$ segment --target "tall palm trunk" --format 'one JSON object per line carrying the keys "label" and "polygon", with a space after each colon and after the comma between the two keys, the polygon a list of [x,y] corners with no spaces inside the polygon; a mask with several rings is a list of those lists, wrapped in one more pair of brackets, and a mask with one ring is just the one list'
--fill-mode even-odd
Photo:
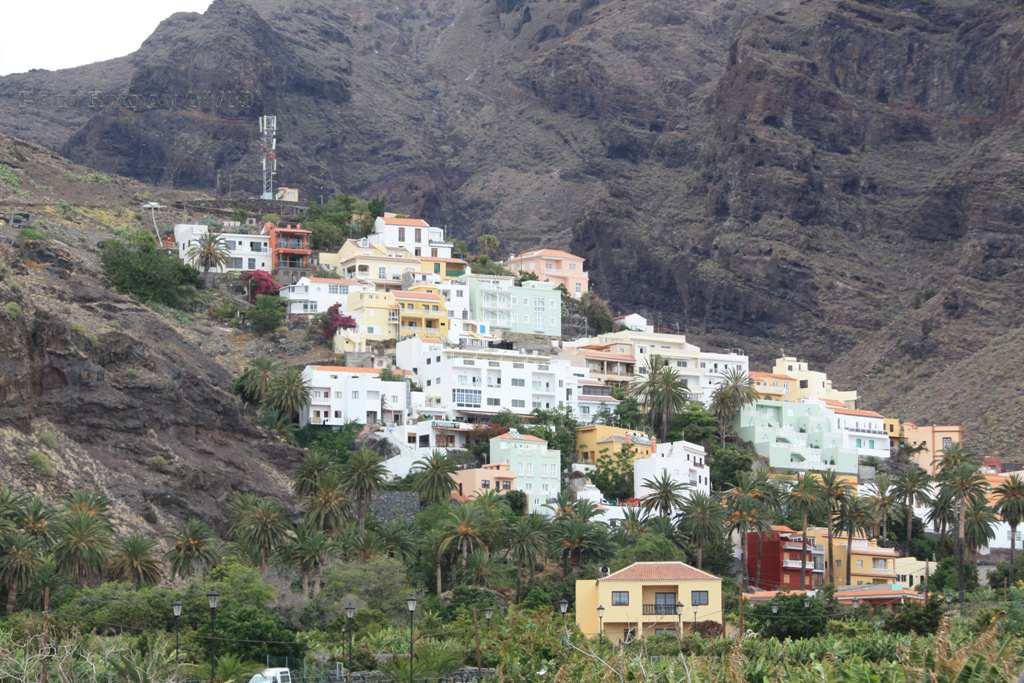
{"label": "tall palm trunk", "polygon": [[442,558],[438,557],[435,568],[436,593],[439,597],[443,591],[442,578],[443,580],[442,571],[441,559]]}
{"label": "tall palm trunk", "polygon": [[846,559],[846,568],[845,572],[846,580],[846,586],[852,585],[852,568],[851,564],[852,548],[854,533],[853,525],[850,524],[847,531],[848,533]]}
{"label": "tall palm trunk", "polygon": [[1011,524],[1010,529],[1011,533],[1010,537],[1009,576],[1009,585],[1010,587],[1014,586],[1015,581],[1014,572],[1014,567],[1015,545],[1017,524]]}
{"label": "tall palm trunk", "polygon": [[806,535],[808,524],[808,513],[805,511],[802,518],[802,530],[801,553],[801,566],[800,583],[801,589],[808,589],[806,582],[806,563],[807,541]]}
{"label": "tall palm trunk", "polygon": [[17,587],[16,583],[12,581],[8,587],[6,606],[6,614],[9,615],[13,614],[17,605]]}
{"label": "tall palm trunk", "polygon": [[755,581],[755,585],[759,588],[761,588],[762,571],[763,561],[763,531],[759,531],[757,535],[757,553],[758,561],[756,566]]}
{"label": "tall palm trunk", "polygon": [[[703,545],[698,543],[697,550],[697,563],[698,569],[702,569],[703,553]],[[1011,555],[1012,557],[1012,552]]]}
{"label": "tall palm trunk", "polygon": [[520,563],[516,563],[516,574],[515,597],[515,601],[518,603],[521,597],[522,575],[522,567]]}
{"label": "tall palm trunk", "polygon": [[911,552],[910,552],[912,540],[913,518],[914,520],[913,505],[913,497],[909,497],[907,506],[906,529],[906,544],[904,550],[905,556],[910,556]]}
{"label": "tall palm trunk", "polygon": [[961,501],[960,508],[958,514],[958,536],[957,540],[958,544],[958,565],[959,569],[958,582],[958,594],[962,610],[965,597],[965,525],[966,501]]}
{"label": "tall palm trunk", "polygon": [[747,533],[745,529],[741,532],[741,572],[740,589],[741,593],[745,592],[747,585],[746,567],[747,549]]}
{"label": "tall palm trunk", "polygon": [[826,533],[827,537],[828,555],[829,560],[828,569],[829,585],[835,587],[834,574],[834,566],[835,562],[832,531],[831,526],[831,515],[828,516]]}

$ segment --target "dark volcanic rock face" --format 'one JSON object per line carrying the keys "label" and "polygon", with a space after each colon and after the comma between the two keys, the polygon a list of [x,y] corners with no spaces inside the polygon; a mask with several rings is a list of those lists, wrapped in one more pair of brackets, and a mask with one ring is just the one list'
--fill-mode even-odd
{"label": "dark volcanic rock face", "polygon": [[[259,188],[255,116],[279,115],[281,183],[299,185],[311,195],[340,191],[389,195],[398,209],[421,213],[464,239],[493,231],[509,249],[541,243],[569,247],[587,256],[595,287],[621,309],[638,309],[705,342],[742,347],[761,361],[783,348],[830,366],[841,382],[857,383],[870,406],[922,420],[963,420],[976,431],[996,418],[941,398],[944,373],[958,364],[997,365],[977,358],[997,337],[1021,325],[1023,198],[1020,149],[1024,148],[1024,6],[976,0],[742,0],[731,2],[696,0],[218,0],[205,15],[175,15],[132,57],[81,70],[0,78],[0,127],[66,149],[74,159],[148,180],[253,193]],[[57,102],[62,91],[78,102],[90,87],[103,106],[79,107]],[[61,115],[31,119],[35,96],[41,109],[56,104]],[[927,301],[956,301],[956,315]]]}

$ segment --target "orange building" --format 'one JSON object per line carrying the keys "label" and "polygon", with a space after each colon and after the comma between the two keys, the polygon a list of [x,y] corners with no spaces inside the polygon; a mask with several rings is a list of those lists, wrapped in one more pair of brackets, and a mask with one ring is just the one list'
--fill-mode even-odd
{"label": "orange building", "polygon": [[310,246],[310,239],[311,231],[302,228],[301,224],[294,224],[284,223],[276,224],[268,222],[263,226],[263,234],[269,235],[269,246],[271,254],[273,275],[292,284],[304,275],[309,275],[314,266],[313,252]]}
{"label": "orange building", "polygon": [[578,299],[589,290],[589,276],[583,269],[584,259],[568,252],[554,249],[538,249],[510,256],[506,265],[509,270],[514,273],[530,272],[536,275],[539,280],[564,286],[567,292],[573,297]]}
{"label": "orange building", "polygon": [[786,375],[751,370],[748,374],[759,397],[767,400],[790,401],[796,400],[797,379]]}
{"label": "orange building", "polygon": [[502,494],[515,489],[516,476],[508,464],[489,464],[476,468],[460,470],[451,475],[456,486],[451,495],[452,499],[462,502],[469,500],[489,491],[493,491]]}
{"label": "orange building", "polygon": [[912,422],[904,421],[902,425],[902,439],[909,446],[913,447],[922,446],[922,450],[913,455],[915,462],[928,473],[934,475],[939,457],[945,449],[963,441],[964,437],[963,427],[958,425],[935,425],[919,426]]}

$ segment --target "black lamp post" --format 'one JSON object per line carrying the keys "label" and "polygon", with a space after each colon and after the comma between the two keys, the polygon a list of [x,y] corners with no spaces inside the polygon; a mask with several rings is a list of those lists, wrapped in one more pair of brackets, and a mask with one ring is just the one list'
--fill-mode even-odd
{"label": "black lamp post", "polygon": [[565,597],[558,602],[559,607],[559,611],[563,617],[563,622],[568,609],[569,602]]}
{"label": "black lamp post", "polygon": [[409,615],[409,683],[413,683],[414,638],[414,616],[417,604],[417,600],[414,594],[407,598],[407,607]]}
{"label": "black lamp post", "polygon": [[216,612],[219,606],[219,593],[215,591],[210,591],[207,595],[211,616],[211,626],[209,651],[210,661],[210,670],[209,683],[214,683],[216,661],[214,637],[215,639],[215,622]]}
{"label": "black lamp post", "polygon": [[353,643],[354,635],[354,625],[353,621],[356,611],[355,606],[349,603],[345,606],[346,624],[346,628],[348,631],[348,648],[347,667],[351,673],[352,670]]}
{"label": "black lamp post", "polygon": [[596,610],[598,615],[599,623],[599,640],[603,641],[603,616],[605,611],[605,607],[599,604]]}
{"label": "black lamp post", "polygon": [[176,646],[175,649],[175,661],[177,664],[180,660],[179,654],[180,646],[180,620],[182,613],[182,603],[179,601],[175,601],[172,605],[172,611],[175,621]]}
{"label": "black lamp post", "polygon": [[778,602],[773,600],[771,604],[771,611],[773,615],[777,615],[779,611],[779,606]]}
{"label": "black lamp post", "polygon": [[683,632],[682,621],[682,617],[684,606],[681,602],[676,602],[675,608],[677,616],[678,626],[677,628],[678,632],[678,637],[682,640]]}

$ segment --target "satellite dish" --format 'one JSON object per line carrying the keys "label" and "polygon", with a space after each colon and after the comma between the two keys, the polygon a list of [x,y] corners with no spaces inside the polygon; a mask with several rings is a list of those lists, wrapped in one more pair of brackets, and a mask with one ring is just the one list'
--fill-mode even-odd
{"label": "satellite dish", "polygon": [[610,573],[610,568],[605,565],[600,567],[601,576],[608,576]]}

